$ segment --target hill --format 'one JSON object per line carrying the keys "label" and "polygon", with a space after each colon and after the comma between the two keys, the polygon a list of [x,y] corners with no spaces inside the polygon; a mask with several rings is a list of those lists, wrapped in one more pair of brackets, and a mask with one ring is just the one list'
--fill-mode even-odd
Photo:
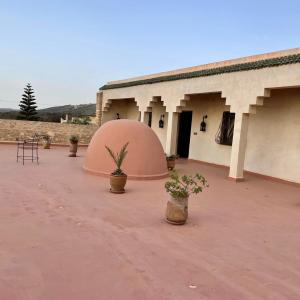
{"label": "hill", "polygon": [[3,112],[8,112],[15,111],[15,109],[7,108],[0,108],[0,113]]}
{"label": "hill", "polygon": [[69,114],[73,116],[88,116],[95,115],[96,109],[96,104],[80,104],[78,105],[68,105],[51,107],[43,109],[38,110],[39,115],[40,114],[57,113],[64,115]]}
{"label": "hill", "polygon": [[[94,116],[96,111],[96,104],[89,104],[70,105],[56,106],[38,110],[38,117],[40,121],[56,122],[60,122],[61,117],[65,118],[66,113],[71,117]],[[9,109],[0,109],[0,119],[17,119],[19,114],[18,110]]]}

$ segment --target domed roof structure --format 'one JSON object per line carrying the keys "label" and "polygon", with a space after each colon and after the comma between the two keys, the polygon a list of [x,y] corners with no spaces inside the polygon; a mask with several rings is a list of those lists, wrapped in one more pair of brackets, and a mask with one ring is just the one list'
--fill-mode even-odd
{"label": "domed roof structure", "polygon": [[94,135],[88,147],[83,169],[99,175],[110,175],[115,169],[115,164],[104,146],[108,145],[114,152],[119,152],[121,148],[125,143],[130,142],[127,148],[128,152],[121,169],[128,175],[128,178],[137,179],[158,179],[166,177],[168,173],[166,160],[162,145],[153,130],[146,125],[140,122],[131,120],[122,119],[107,122],[98,129]]}

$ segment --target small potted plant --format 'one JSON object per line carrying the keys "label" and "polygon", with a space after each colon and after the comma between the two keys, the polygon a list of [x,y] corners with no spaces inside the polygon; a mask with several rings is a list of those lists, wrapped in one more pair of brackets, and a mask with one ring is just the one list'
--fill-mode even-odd
{"label": "small potted plant", "polygon": [[105,147],[112,158],[116,165],[116,167],[115,171],[111,173],[110,178],[110,183],[111,187],[110,191],[113,193],[124,193],[125,191],[124,187],[125,187],[127,179],[127,175],[122,171],[121,167],[124,160],[127,154],[127,147],[129,143],[126,143],[121,149],[119,153],[115,153],[107,146],[105,146]]}
{"label": "small potted plant", "polygon": [[50,149],[51,142],[51,138],[50,135],[46,134],[42,136],[43,144],[43,148],[46,149]]}
{"label": "small potted plant", "polygon": [[76,155],[78,147],[79,137],[76,135],[71,135],[69,139],[70,145],[69,150],[70,152],[69,157],[76,157]]}
{"label": "small potted plant", "polygon": [[165,188],[167,192],[171,196],[167,203],[166,216],[166,222],[177,225],[181,225],[185,224],[188,216],[188,201],[190,194],[197,194],[202,191],[203,188],[208,187],[207,181],[202,175],[198,174],[193,176],[187,175],[179,176],[177,172],[173,171],[171,174],[171,179],[165,183]]}
{"label": "small potted plant", "polygon": [[175,166],[176,155],[166,155],[166,158],[168,170],[172,170],[176,167]]}

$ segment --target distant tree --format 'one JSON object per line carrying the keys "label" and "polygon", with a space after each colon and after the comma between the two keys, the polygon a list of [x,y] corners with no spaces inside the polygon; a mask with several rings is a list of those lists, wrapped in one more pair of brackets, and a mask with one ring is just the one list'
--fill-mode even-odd
{"label": "distant tree", "polygon": [[36,100],[34,95],[34,91],[32,88],[30,83],[28,83],[24,89],[24,93],[22,96],[22,100],[21,100],[19,105],[20,109],[19,116],[20,119],[33,120],[37,120],[37,110]]}
{"label": "distant tree", "polygon": [[14,120],[18,118],[18,116],[19,112],[17,111],[10,111],[8,112],[0,112],[0,119],[9,119]]}
{"label": "distant tree", "polygon": [[80,117],[74,117],[72,118],[72,122],[70,123],[82,125],[86,125],[90,124],[91,120],[89,116],[82,116]]}
{"label": "distant tree", "polygon": [[39,111],[38,115],[38,119],[39,121],[48,122],[55,122],[60,123],[60,120],[62,115],[59,113],[40,113]]}

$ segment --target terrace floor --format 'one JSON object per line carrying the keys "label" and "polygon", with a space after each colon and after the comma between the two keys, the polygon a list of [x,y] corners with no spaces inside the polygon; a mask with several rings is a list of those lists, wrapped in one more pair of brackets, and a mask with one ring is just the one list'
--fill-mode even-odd
{"label": "terrace floor", "polygon": [[196,163],[180,162],[177,167],[180,172],[200,171],[207,178],[211,186],[197,198],[191,197],[189,222],[184,226],[172,226],[163,221],[167,197],[163,187],[165,180],[151,181],[128,181],[127,194],[115,195],[108,192],[108,179],[87,174],[81,168],[85,149],[80,150],[81,157],[69,159],[66,147],[40,151],[41,161],[39,166],[28,161],[24,166],[15,162],[15,146],[0,145],[0,300],[77,300],[122,299],[135,300],[160,299],[187,300],[192,299],[239,300],[258,299],[269,300],[300,300],[300,188],[282,183],[277,183],[249,175],[246,182],[236,183],[226,180],[226,170]]}

